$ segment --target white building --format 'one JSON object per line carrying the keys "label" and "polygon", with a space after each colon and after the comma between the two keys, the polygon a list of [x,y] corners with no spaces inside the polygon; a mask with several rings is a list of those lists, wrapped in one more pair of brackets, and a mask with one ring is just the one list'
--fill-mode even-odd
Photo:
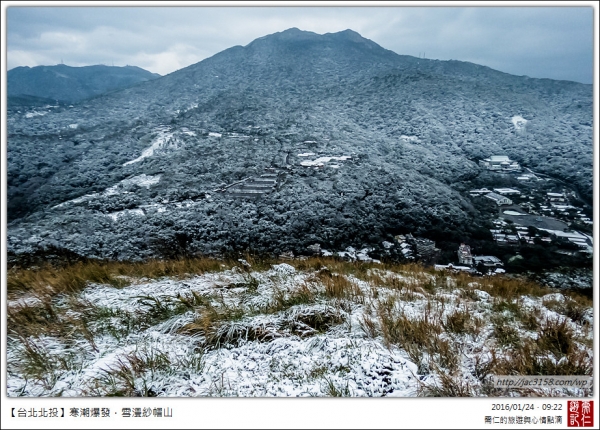
{"label": "white building", "polygon": [[502,195],[520,195],[521,193],[520,191],[510,188],[494,188],[494,192],[495,192]]}
{"label": "white building", "polygon": [[513,203],[512,200],[507,197],[503,196],[499,194],[495,193],[491,193],[487,194],[484,196],[494,201],[498,206],[505,205],[510,205]]}
{"label": "white building", "polygon": [[520,166],[516,161],[510,160],[508,156],[502,155],[495,155],[485,159],[480,160],[480,164],[488,169],[488,170],[504,172],[514,172],[522,170]]}
{"label": "white building", "polygon": [[561,193],[557,193],[549,192],[547,194],[547,199],[551,202],[564,202],[565,200],[565,195]]}
{"label": "white building", "polygon": [[476,266],[481,263],[485,266],[488,267],[498,267],[503,266],[503,265],[502,261],[498,258],[494,256],[476,256],[474,257],[473,258],[473,262]]}
{"label": "white building", "polygon": [[471,253],[470,246],[467,245],[463,243],[462,242],[458,250],[458,256],[459,264],[465,265],[469,265],[469,266],[473,264],[472,254]]}
{"label": "white building", "polygon": [[472,197],[473,196],[480,196],[487,193],[491,192],[492,191],[486,188],[482,188],[480,189],[474,189],[469,191]]}

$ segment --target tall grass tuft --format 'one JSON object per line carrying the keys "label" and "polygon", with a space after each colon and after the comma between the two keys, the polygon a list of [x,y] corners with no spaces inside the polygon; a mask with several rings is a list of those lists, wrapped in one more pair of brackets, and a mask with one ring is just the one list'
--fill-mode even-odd
{"label": "tall grass tuft", "polygon": [[503,315],[493,315],[491,319],[493,326],[493,337],[500,346],[513,348],[518,346],[521,341],[521,337],[518,331],[513,324],[514,320]]}
{"label": "tall grass tuft", "polygon": [[498,356],[491,367],[493,373],[499,375],[591,375],[593,371],[593,362],[591,354],[583,350],[572,348],[568,353],[558,360],[552,354],[548,354],[549,351],[541,349],[536,342],[527,341],[522,343],[519,347],[509,350],[501,356]]}
{"label": "tall grass tuft", "polygon": [[316,275],[325,288],[325,296],[328,298],[339,298],[337,299],[345,298],[355,300],[362,297],[363,294],[359,287],[345,276],[341,274],[323,270],[316,273]]}
{"label": "tall grass tuft", "polygon": [[540,350],[545,350],[550,352],[557,356],[567,355],[572,352],[575,347],[575,343],[574,334],[568,323],[568,319],[553,319],[547,318],[539,329],[537,343]]}

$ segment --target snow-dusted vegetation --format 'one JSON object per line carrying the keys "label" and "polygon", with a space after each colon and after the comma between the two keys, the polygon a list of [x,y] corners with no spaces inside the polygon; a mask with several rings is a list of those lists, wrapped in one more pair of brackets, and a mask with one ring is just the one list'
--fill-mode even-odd
{"label": "snow-dusted vegetation", "polygon": [[[462,241],[480,241],[482,229],[489,229],[489,214],[463,193],[479,182],[513,186],[509,177],[490,179],[476,162],[489,156],[506,154],[523,166],[556,179],[575,191],[590,209],[592,200],[592,85],[514,76],[470,63],[422,59],[393,53],[351,31],[323,35],[292,29],[228,50],[170,75],[68,106],[58,105],[52,109],[12,106],[8,113],[8,248],[11,259],[57,251],[83,256],[129,260],[178,255],[214,255],[249,250],[274,255],[291,250],[297,255],[316,242],[328,249],[374,246],[406,232],[439,241],[443,250],[451,254]],[[228,192],[212,192],[248,178],[257,177],[274,168],[280,173],[276,186],[256,200],[243,200]],[[104,191],[139,175],[162,178],[148,187],[124,183],[120,194],[106,195]]]}
{"label": "snow-dusted vegetation", "polygon": [[[429,60],[393,53],[349,30],[322,35],[290,29],[227,50],[172,74],[68,105],[24,94],[10,100],[7,119],[8,396],[589,396],[590,391],[499,391],[490,386],[489,375],[589,375],[592,371],[592,218],[593,186],[592,85],[515,76],[466,62]],[[444,272],[406,263],[415,261],[447,267],[458,258],[461,268],[481,277]],[[462,243],[472,255],[456,253]]]}
{"label": "snow-dusted vegetation", "polygon": [[490,375],[592,375],[592,301],[574,293],[561,293],[522,280],[503,277],[481,278],[431,271],[417,265],[397,266],[351,263],[317,258],[286,263],[249,261],[185,260],[137,264],[89,262],[60,268],[14,271],[8,281],[7,395],[12,396],[376,396],[589,396],[591,390],[504,390],[491,387]]}

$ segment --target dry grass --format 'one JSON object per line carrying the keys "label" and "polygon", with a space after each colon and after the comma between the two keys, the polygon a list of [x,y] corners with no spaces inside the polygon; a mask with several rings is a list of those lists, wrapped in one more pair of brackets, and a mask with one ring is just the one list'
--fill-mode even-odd
{"label": "dry grass", "polygon": [[[179,332],[190,335],[202,334],[208,337],[212,333],[216,332],[221,323],[229,321],[236,321],[242,319],[246,314],[245,310],[241,308],[228,305],[222,301],[216,304],[208,301],[202,306],[196,310],[197,316],[193,322],[185,325]],[[219,297],[214,298],[218,300]]]}
{"label": "dry grass", "polygon": [[513,324],[514,319],[501,315],[493,315],[491,319],[493,326],[493,332],[492,336],[498,344],[503,347],[513,348],[518,347],[521,341],[521,336],[519,332]]}
{"label": "dry grass", "polygon": [[159,377],[172,375],[181,370],[198,374],[203,372],[205,364],[203,353],[194,352],[174,360],[166,353],[150,346],[142,345],[134,350],[117,358],[116,363],[103,370],[102,374],[89,383],[88,394],[97,396],[156,397],[161,393],[154,386],[153,381]]}
{"label": "dry grass", "polygon": [[488,292],[491,296],[507,300],[511,300],[517,297],[528,295],[526,296],[540,297],[549,293],[548,289],[540,285],[522,278],[515,278],[504,276],[495,276],[494,278],[488,279],[479,286],[478,289]]}
{"label": "dry grass", "polygon": [[106,261],[88,261],[57,268],[50,266],[34,269],[17,269],[7,272],[7,290],[9,299],[23,292],[29,292],[39,296],[75,293],[82,289],[89,283],[99,283],[111,285],[118,288],[126,286],[131,282],[130,278],[142,278],[157,279],[166,276],[180,278],[211,272],[219,271],[232,267],[236,263],[229,261],[223,261],[207,258],[187,258],[175,260],[153,260],[141,263]]}
{"label": "dry grass", "polygon": [[331,379],[327,378],[323,378],[322,390],[327,397],[352,397],[352,392],[349,387],[349,382],[347,379],[345,384],[337,384]]}
{"label": "dry grass", "polygon": [[20,340],[46,336],[59,338],[70,344],[75,344],[80,337],[83,337],[95,351],[98,351],[92,331],[89,326],[88,314],[84,316],[73,314],[67,314],[63,311],[58,310],[48,298],[42,302],[40,306],[18,305],[9,307],[7,311],[7,334],[9,338]]}
{"label": "dry grass", "polygon": [[[276,276],[260,285],[253,272],[267,269],[281,261],[260,259],[248,254],[245,259],[251,266],[242,265],[243,281],[229,286],[243,287],[243,291],[209,296],[188,292],[175,297],[141,296],[135,298],[139,309],[128,311],[100,307],[77,298],[77,293],[90,283],[102,283],[121,289],[141,278],[156,279],[166,276],[180,278],[225,270],[241,264],[234,260],[224,262],[205,258],[139,263],[87,261],[60,268],[46,267],[28,270],[11,270],[8,275],[8,299],[20,299],[7,307],[7,331],[9,340],[19,352],[20,362],[10,362],[9,369],[50,389],[61,374],[76,368],[82,355],[98,353],[97,337],[107,334],[118,340],[186,312],[195,312],[195,319],[177,332],[196,337],[202,350],[235,346],[247,341],[267,342],[281,336],[310,336],[325,332],[335,325],[353,320],[345,317],[357,309],[364,311],[359,320],[360,327],[367,337],[382,340],[387,347],[400,347],[417,366],[420,375],[433,373],[438,377],[436,385],[421,386],[419,395],[454,397],[497,393],[485,385],[488,375],[589,375],[593,370],[591,352],[583,347],[590,340],[575,334],[572,324],[587,328],[591,300],[575,293],[563,292],[566,300],[545,300],[543,306],[560,314],[560,318],[542,318],[544,307],[529,309],[522,306],[522,296],[540,297],[553,291],[533,283],[508,277],[474,278],[464,273],[454,274],[436,272],[416,264],[398,265],[352,263],[330,258],[312,258],[285,262],[313,274],[294,285]],[[156,373],[170,375],[175,367],[203,369],[202,355],[189,355],[188,361],[173,362],[166,353],[141,349],[121,357],[115,366],[97,379],[95,388],[90,388],[91,395],[151,396],[160,394],[148,383]],[[468,353],[476,358],[466,358],[466,345],[471,344],[491,322],[491,339],[482,344],[480,355]],[[52,355],[37,340],[44,337],[60,340],[70,352],[60,357]],[[482,383],[480,387],[469,386],[460,376],[461,360],[469,360],[473,375]],[[347,385],[336,385],[332,379],[324,379],[322,390],[330,396],[351,394]],[[479,296],[474,289],[489,292],[491,300]],[[272,282],[272,296],[263,297]],[[270,317],[256,319],[257,314]],[[448,292],[459,289],[454,296]]]}
{"label": "dry grass", "polygon": [[570,354],[575,349],[575,341],[574,334],[568,323],[567,319],[553,319],[547,318],[539,329],[537,342],[539,349],[549,351],[556,356],[561,356]]}
{"label": "dry grass", "polygon": [[527,341],[522,343],[519,347],[507,351],[505,355],[501,357],[496,357],[490,368],[492,373],[498,375],[592,375],[593,371],[593,362],[591,354],[583,350],[572,348],[562,359],[558,360],[546,351],[541,350],[538,344],[532,341]]}
{"label": "dry grass", "polygon": [[[432,363],[454,371],[458,366],[458,354],[454,347],[448,340],[441,337],[444,327],[441,317],[443,309],[428,301],[420,317],[412,319],[397,308],[395,298],[389,298],[378,303],[376,311],[378,319],[378,328],[373,321],[365,317],[362,322],[363,329],[372,336],[374,331],[378,329],[381,333],[385,344],[389,347],[395,345],[404,349],[413,362],[419,366],[420,372],[428,373]],[[423,362],[429,356],[429,363]]]}
{"label": "dry grass", "polygon": [[531,331],[536,331],[540,328],[540,323],[539,321],[541,317],[542,313],[540,307],[536,307],[532,309],[523,310],[521,313],[521,323],[524,328]]}
{"label": "dry grass", "polygon": [[331,270],[320,270],[314,274],[320,284],[321,283],[325,288],[325,296],[330,299],[349,299],[362,304],[364,295],[356,283],[350,280],[342,274],[329,271]]}
{"label": "dry grass", "polygon": [[512,318],[521,318],[522,314],[521,307],[517,300],[506,300],[501,297],[495,297],[493,301],[492,312],[499,314],[508,314]]}
{"label": "dry grass", "polygon": [[472,316],[472,313],[468,307],[462,307],[457,306],[455,310],[447,316],[445,322],[443,322],[443,326],[446,331],[460,335],[464,334],[473,335],[478,335],[483,325],[483,321],[479,318]]}
{"label": "dry grass", "polygon": [[450,375],[441,369],[437,368],[436,373],[439,378],[439,383],[435,384],[425,384],[419,381],[419,389],[417,395],[423,397],[470,397],[474,396],[474,389],[459,375]]}
{"label": "dry grass", "polygon": [[317,292],[315,288],[309,284],[303,283],[297,288],[291,291],[287,291],[280,289],[275,289],[272,302],[268,308],[263,311],[266,313],[276,313],[294,306],[302,304],[308,304],[315,303],[317,299]]}
{"label": "dry grass", "polygon": [[376,321],[370,317],[368,315],[364,314],[359,323],[362,331],[370,338],[375,339],[379,335],[380,331],[379,327]]}

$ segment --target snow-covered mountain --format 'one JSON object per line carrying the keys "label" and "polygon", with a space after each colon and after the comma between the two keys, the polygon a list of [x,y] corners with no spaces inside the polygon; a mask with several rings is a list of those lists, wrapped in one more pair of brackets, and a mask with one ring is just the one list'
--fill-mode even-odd
{"label": "snow-covered mountain", "polygon": [[476,236],[484,224],[480,211],[458,190],[483,172],[476,162],[492,155],[507,155],[524,166],[564,181],[591,204],[593,190],[592,85],[515,76],[471,63],[422,59],[394,53],[350,30],[322,35],[291,28],[224,51],[172,74],[69,106],[12,108],[8,112],[8,246],[11,253],[21,254],[50,249],[94,257],[129,259],[201,253],[220,254],[246,249],[277,254],[287,250],[301,252],[316,242],[332,250],[381,242],[403,232],[432,238],[432,230],[457,243]]}

